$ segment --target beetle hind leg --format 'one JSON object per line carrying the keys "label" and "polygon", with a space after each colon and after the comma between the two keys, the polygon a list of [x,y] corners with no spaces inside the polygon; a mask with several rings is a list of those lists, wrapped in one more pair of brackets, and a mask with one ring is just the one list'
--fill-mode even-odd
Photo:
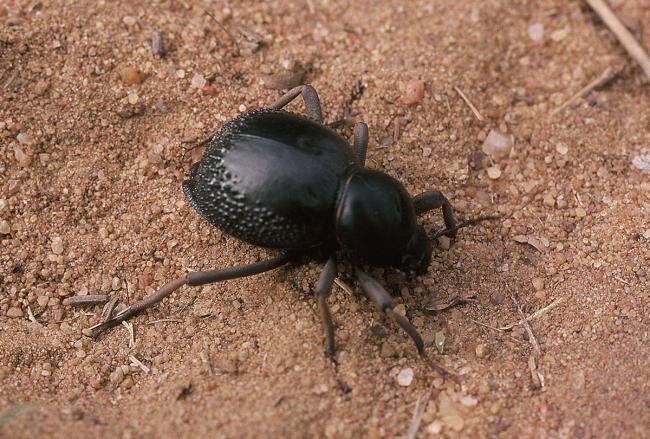
{"label": "beetle hind leg", "polygon": [[185,285],[194,286],[199,286],[237,278],[245,277],[258,274],[278,268],[290,262],[293,256],[292,254],[288,253],[275,258],[250,264],[234,267],[209,271],[192,272],[181,278],[176,279],[164,285],[158,290],[152,294],[131,305],[110,319],[90,328],[90,335],[96,337],[104,331],[125,321],[145,310],[153,306],[180,288]]}
{"label": "beetle hind leg", "polygon": [[333,283],[337,273],[336,260],[335,256],[331,256],[327,261],[321,273],[314,292],[317,297],[319,308],[323,325],[326,335],[326,352],[328,357],[333,360],[335,352],[334,327],[329,307],[327,303],[327,299],[331,294]]}
{"label": "beetle hind leg", "polygon": [[310,118],[322,124],[323,121],[321,105],[319,97],[315,89],[310,85],[301,85],[290,90],[277,100],[270,108],[277,109],[281,109],[291,102],[301,94],[305,104],[309,118]]}
{"label": "beetle hind leg", "polygon": [[427,364],[431,368],[435,370],[442,376],[456,378],[456,376],[448,371],[428,357],[424,348],[423,340],[418,332],[407,319],[393,311],[394,305],[392,299],[382,286],[373,278],[357,267],[355,273],[365,294],[390,318],[398,324],[411,338],[414,342],[420,356]]}

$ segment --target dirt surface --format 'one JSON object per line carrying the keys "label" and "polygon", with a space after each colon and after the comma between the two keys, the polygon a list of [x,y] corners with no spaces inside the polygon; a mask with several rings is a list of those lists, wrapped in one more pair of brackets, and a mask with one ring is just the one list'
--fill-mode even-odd
{"label": "dirt surface", "polygon": [[[650,90],[647,79],[594,14],[577,1],[467,1],[351,2],[330,0],[239,2],[152,1],[145,7],[123,2],[7,1],[0,9],[0,437],[394,437],[407,434],[418,399],[424,395],[420,437],[641,437],[650,435],[650,173],[641,169],[650,151]],[[501,219],[462,230],[450,249],[442,241],[427,274],[413,279],[390,270],[375,272],[426,339],[428,353],[462,377],[462,384],[442,380],[419,359],[411,341],[361,294],[345,263],[339,265],[352,292],[336,287],[330,300],[337,327],[338,368],[326,358],[320,318],[311,292],[321,268],[315,263],[201,288],[185,288],[133,321],[135,346],[130,347],[127,329],[121,325],[94,341],[81,332],[99,320],[102,306],[73,309],[62,302],[73,295],[110,294],[129,304],[188,271],[231,266],[268,257],[274,253],[238,242],[206,224],[184,200],[180,183],[202,149],[186,149],[240,112],[272,103],[289,84],[312,83],[320,93],[327,123],[347,117],[367,121],[371,132],[368,166],[398,177],[412,194],[439,188],[449,196],[460,218],[499,214]],[[646,0],[615,1],[616,10],[642,41],[650,41],[650,3]],[[616,79],[555,115],[552,111],[609,67],[614,68]],[[493,159],[479,152],[493,129],[515,142],[509,156]],[[431,305],[474,293],[477,300],[442,311],[430,311]],[[513,296],[526,316],[543,310],[529,322],[534,341],[521,324],[508,331],[496,329],[521,320]],[[438,212],[424,216],[425,227],[433,233],[443,223]],[[165,56],[152,54],[151,35],[161,31]],[[480,122],[454,88],[462,91],[484,119]],[[420,99],[417,83],[403,96],[411,81],[424,81],[424,97]],[[435,348],[436,333],[445,337],[443,355]],[[223,22],[237,46],[215,20]],[[134,356],[148,371],[131,363]],[[289,108],[303,111],[299,101]]]}

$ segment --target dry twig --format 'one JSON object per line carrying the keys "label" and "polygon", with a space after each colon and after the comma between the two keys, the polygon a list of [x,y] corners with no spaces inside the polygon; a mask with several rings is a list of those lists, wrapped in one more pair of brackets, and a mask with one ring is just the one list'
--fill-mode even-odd
{"label": "dry twig", "polygon": [[343,290],[350,295],[354,295],[352,288],[343,281],[341,280],[338,277],[334,279],[335,284]]}
{"label": "dry twig", "polygon": [[129,348],[135,347],[134,332],[133,324],[129,322],[123,321],[122,322],[122,326],[123,324],[126,328],[129,334],[129,342],[128,344]]}
{"label": "dry twig", "polygon": [[616,71],[612,68],[608,67],[601,75],[579,91],[552,112],[550,116],[554,116],[579,99],[589,94],[590,92],[603,86],[613,79],[617,75]]}
{"label": "dry twig", "polygon": [[69,297],[64,300],[64,305],[77,306],[95,305],[100,304],[105,304],[109,300],[109,296],[101,294],[102,295],[89,295],[75,296]]}
{"label": "dry twig", "polygon": [[128,357],[132,364],[133,364],[140,368],[143,372],[148,373],[150,372],[150,369],[145,365],[138,359],[134,356],[133,355],[129,355],[129,357]]}
{"label": "dry twig", "polygon": [[226,26],[217,19],[207,10],[202,8],[205,13],[227,34],[233,45],[233,56],[237,57],[240,56],[240,52],[239,45],[236,39],[232,33],[226,28]]}
{"label": "dry twig", "polygon": [[607,26],[614,34],[632,58],[635,59],[645,72],[646,76],[650,79],[650,58],[642,47],[614,13],[604,0],[586,0],[589,5],[599,16]]}
{"label": "dry twig", "polygon": [[478,122],[483,122],[484,120],[483,116],[482,116],[478,110],[467,97],[458,86],[454,86],[455,91],[457,92],[470,109],[478,120],[480,121]]}
{"label": "dry twig", "polygon": [[506,331],[510,330],[516,326],[522,324],[526,321],[530,321],[538,317],[547,311],[553,308],[563,301],[563,298],[558,298],[547,306],[540,309],[527,317],[516,322],[497,329],[501,331]]}
{"label": "dry twig", "polygon": [[408,431],[405,436],[405,439],[414,439],[416,436],[420,426],[422,419],[424,413],[426,409],[430,399],[432,393],[432,389],[429,389],[418,398],[412,420]]}
{"label": "dry twig", "polygon": [[524,326],[528,335],[530,341],[533,347],[533,351],[537,357],[541,352],[540,347],[524,314],[522,309],[518,302],[512,294],[511,299],[516,306],[519,314],[522,318]]}

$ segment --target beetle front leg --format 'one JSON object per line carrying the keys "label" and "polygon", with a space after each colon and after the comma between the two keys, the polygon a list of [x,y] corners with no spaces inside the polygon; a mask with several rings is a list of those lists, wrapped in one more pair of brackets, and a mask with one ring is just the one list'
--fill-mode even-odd
{"label": "beetle front leg", "polygon": [[415,344],[421,358],[426,362],[428,366],[435,370],[443,377],[451,377],[457,380],[457,377],[429,358],[426,353],[423,341],[417,330],[411,324],[408,320],[394,311],[394,305],[391,297],[377,281],[359,268],[355,268],[356,275],[364,292],[380,309],[383,312],[394,321],[411,337]]}
{"label": "beetle front leg", "polygon": [[318,304],[324,329],[326,334],[326,352],[328,357],[334,359],[335,350],[334,327],[329,307],[327,303],[327,299],[331,294],[333,283],[337,273],[336,258],[333,254],[327,261],[320,275],[318,282],[314,291],[318,300]]}
{"label": "beetle front leg", "polygon": [[412,197],[416,215],[418,215],[437,208],[442,208],[444,221],[446,228],[445,233],[448,237],[453,238],[456,236],[458,227],[456,225],[456,221],[454,215],[452,206],[448,199],[439,191],[433,191],[429,192],[425,192],[414,197]]}
{"label": "beetle front leg", "polygon": [[366,124],[362,122],[357,122],[354,127],[354,141],[353,143],[356,155],[358,167],[359,165],[362,169],[365,166],[366,154],[368,143],[368,128]]}
{"label": "beetle front leg", "polygon": [[320,100],[316,91],[311,85],[301,85],[290,90],[277,100],[270,108],[277,109],[281,109],[291,102],[301,94],[307,110],[308,117],[320,123],[323,121],[321,105]]}
{"label": "beetle front leg", "polygon": [[131,305],[112,318],[90,328],[90,335],[95,338],[104,331],[123,322],[158,303],[178,289],[185,285],[195,286],[199,286],[217,282],[259,274],[282,266],[288,263],[292,259],[292,255],[288,253],[281,256],[268,260],[246,265],[211,271],[192,272],[181,278],[176,279],[166,284],[154,293]]}

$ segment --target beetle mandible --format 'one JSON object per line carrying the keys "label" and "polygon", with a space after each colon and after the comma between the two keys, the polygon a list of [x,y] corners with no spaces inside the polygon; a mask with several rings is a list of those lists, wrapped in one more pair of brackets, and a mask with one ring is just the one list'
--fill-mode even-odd
{"label": "beetle mandible", "polygon": [[[188,178],[183,184],[183,190],[190,204],[206,220],[234,237],[254,245],[283,250],[283,255],[264,261],[221,270],[194,272],[165,284],[159,290],[91,329],[94,336],[152,306],[184,285],[198,286],[261,273],[286,265],[297,255],[317,249],[326,254],[327,260],[314,290],[325,331],[327,353],[332,359],[335,351],[334,326],[327,302],[337,273],[337,252],[353,262],[356,277],[363,291],[390,318],[403,328],[413,340],[421,357],[432,367],[445,376],[448,372],[428,358],[420,335],[407,319],[394,311],[392,298],[381,285],[360,267],[366,265],[397,268],[422,274],[430,264],[432,245],[424,229],[416,220],[416,216],[441,207],[446,228],[435,236],[443,234],[453,238],[460,227],[476,223],[484,218],[456,223],[451,204],[440,191],[427,192],[411,197],[400,182],[384,173],[364,168],[369,133],[366,124],[359,122],[354,127],[353,154],[346,140],[323,124],[319,97],[311,85],[302,85],[289,91],[268,108],[246,112],[225,124],[222,129],[210,138],[203,158],[192,166]],[[298,96],[302,96],[309,118],[282,109]]]}

